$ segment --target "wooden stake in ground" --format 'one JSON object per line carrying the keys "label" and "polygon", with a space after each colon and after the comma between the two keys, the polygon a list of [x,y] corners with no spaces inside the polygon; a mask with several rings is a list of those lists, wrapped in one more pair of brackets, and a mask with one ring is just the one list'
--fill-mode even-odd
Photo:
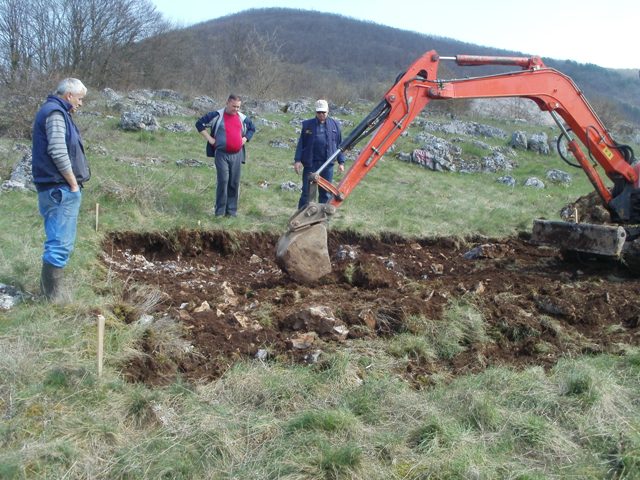
{"label": "wooden stake in ground", "polygon": [[99,203],[96,203],[95,208],[95,229],[96,233],[98,231],[99,221]]}
{"label": "wooden stake in ground", "polygon": [[98,346],[97,350],[98,372],[98,377],[101,377],[102,373],[103,363],[104,339],[105,321],[105,317],[102,315],[98,315]]}

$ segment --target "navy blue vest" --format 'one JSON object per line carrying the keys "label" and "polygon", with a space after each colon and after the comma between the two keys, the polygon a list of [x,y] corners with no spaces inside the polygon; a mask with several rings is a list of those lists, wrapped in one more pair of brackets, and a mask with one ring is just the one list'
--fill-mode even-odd
{"label": "navy blue vest", "polygon": [[79,184],[88,181],[90,177],[90,170],[84,152],[81,136],[69,112],[72,106],[63,99],[54,95],[50,95],[35,116],[32,139],[32,171],[36,188],[41,191],[67,182],[57,169],[53,160],[47,152],[48,142],[46,131],[46,119],[52,112],[57,111],[61,112],[65,120],[66,130],[65,140],[73,172]]}

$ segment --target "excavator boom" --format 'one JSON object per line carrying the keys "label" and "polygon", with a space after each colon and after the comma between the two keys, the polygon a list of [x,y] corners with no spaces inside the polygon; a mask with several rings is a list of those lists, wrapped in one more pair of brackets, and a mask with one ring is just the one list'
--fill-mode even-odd
{"label": "excavator boom", "polygon": [[[383,100],[351,133],[339,147],[339,151],[346,151],[367,135],[373,135],[337,187],[318,175],[322,168],[312,176],[312,181],[334,195],[328,205],[308,204],[291,217],[288,230],[279,241],[275,260],[296,280],[307,282],[316,280],[330,271],[330,263],[326,247],[319,250],[316,237],[326,235],[326,224],[328,219],[431,100],[521,97],[531,99],[543,111],[548,111],[568,141],[567,146],[577,160],[614,219],[619,223],[640,223],[640,192],[638,188],[638,174],[632,166],[633,153],[629,147],[616,144],[580,90],[570,78],[556,70],[546,67],[539,57],[496,57],[461,55],[453,57],[441,57],[434,51],[429,51],[416,60],[386,93]],[[459,79],[444,80],[437,78],[438,67],[441,60],[451,60],[462,66],[485,65],[512,65],[522,69],[507,73]],[[612,192],[608,189],[590,160],[583,151],[578,141],[587,149],[591,158],[600,165],[614,185]],[[609,238],[601,242],[609,246]]]}

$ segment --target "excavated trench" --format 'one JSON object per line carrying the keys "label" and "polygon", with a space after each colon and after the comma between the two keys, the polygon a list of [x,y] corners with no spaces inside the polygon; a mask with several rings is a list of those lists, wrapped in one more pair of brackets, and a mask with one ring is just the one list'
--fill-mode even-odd
{"label": "excavated trench", "polygon": [[[530,244],[526,235],[502,239],[474,238],[406,239],[396,235],[363,236],[353,232],[329,231],[329,247],[334,271],[312,286],[296,284],[276,266],[274,254],[277,238],[274,234],[182,230],[156,233],[115,232],[108,235],[104,244],[104,264],[127,284],[130,297],[114,307],[114,313],[129,322],[152,318],[139,344],[140,355],[131,357],[123,368],[127,379],[153,384],[169,383],[178,375],[194,381],[216,379],[238,359],[252,357],[314,362],[322,352],[343,348],[356,339],[394,336],[403,332],[416,332],[416,319],[429,319],[437,328],[446,329],[451,305],[470,305],[485,320],[482,339],[468,334],[458,353],[447,357],[409,356],[399,373],[419,387],[429,383],[431,375],[456,375],[479,371],[495,365],[548,367],[564,356],[602,352],[623,353],[626,345],[639,344],[640,281],[618,263],[592,259],[564,260],[555,249]],[[155,292],[154,302],[140,297],[142,292]]]}

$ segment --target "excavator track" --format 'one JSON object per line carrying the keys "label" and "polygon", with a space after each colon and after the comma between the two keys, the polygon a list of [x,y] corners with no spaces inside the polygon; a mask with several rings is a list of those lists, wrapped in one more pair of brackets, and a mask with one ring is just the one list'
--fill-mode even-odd
{"label": "excavator track", "polygon": [[601,256],[619,258],[621,254],[627,237],[625,229],[621,226],[603,225],[584,223],[575,223],[559,221],[535,220],[533,224],[532,237],[532,242],[537,244],[553,246],[563,250],[594,254]]}

